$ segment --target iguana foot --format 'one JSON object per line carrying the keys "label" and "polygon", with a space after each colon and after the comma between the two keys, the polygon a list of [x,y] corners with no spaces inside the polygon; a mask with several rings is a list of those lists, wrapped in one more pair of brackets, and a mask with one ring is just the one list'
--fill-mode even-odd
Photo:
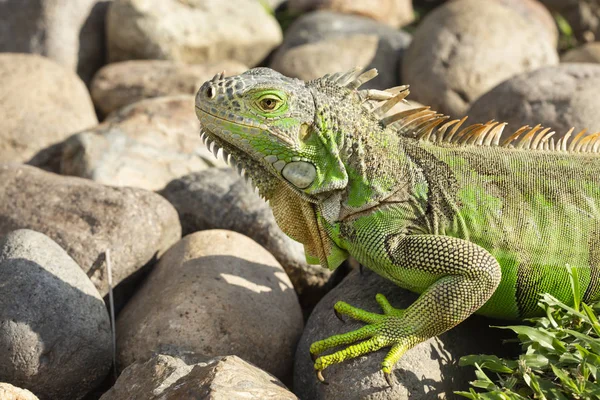
{"label": "iguana foot", "polygon": [[[382,371],[387,382],[391,385],[391,372],[394,365],[407,350],[419,341],[403,321],[404,310],[392,307],[384,295],[376,294],[376,300],[382,309],[384,314],[378,314],[365,311],[341,301],[335,304],[334,309],[337,317],[344,315],[368,324],[354,331],[332,336],[326,339],[315,342],[311,345],[310,349],[318,379],[325,383],[322,372],[325,368],[331,365],[376,351],[382,348],[391,346],[392,348],[382,362]],[[329,349],[344,345],[351,345],[344,349],[327,355],[316,357],[321,353]],[[363,340],[361,343],[351,344]]]}

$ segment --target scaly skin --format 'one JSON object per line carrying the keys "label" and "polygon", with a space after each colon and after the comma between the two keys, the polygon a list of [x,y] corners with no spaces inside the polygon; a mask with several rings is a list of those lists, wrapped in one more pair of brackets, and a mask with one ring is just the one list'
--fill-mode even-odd
{"label": "scaly skin", "polygon": [[[585,302],[600,298],[600,161],[596,152],[600,146],[600,135],[578,135],[567,144],[567,138],[555,142],[550,132],[539,127],[521,129],[502,146],[498,142],[504,125],[492,122],[457,129],[465,120],[446,122],[448,118],[422,108],[386,117],[386,112],[409,92],[403,87],[383,91],[358,91],[360,84],[375,75],[370,71],[357,77],[355,71],[306,82],[288,78],[266,68],[256,68],[236,77],[224,78],[222,74],[202,86],[196,97],[196,110],[203,127],[203,138],[216,148],[222,148],[227,158],[245,170],[263,197],[269,201],[280,228],[292,238],[304,244],[308,259],[334,270],[348,255],[401,287],[420,293],[420,297],[406,310],[394,309],[382,295],[376,296],[384,314],[366,312],[339,301],[335,306],[336,312],[366,322],[363,328],[313,343],[309,351],[316,357],[315,370],[322,381],[321,371],[330,365],[386,347],[392,347],[381,366],[387,380],[394,364],[410,348],[455,326],[473,313],[508,319],[536,316],[538,295],[545,291],[568,303],[573,301],[568,281],[568,265],[577,269]],[[344,344],[350,346],[326,355],[321,353]]]}

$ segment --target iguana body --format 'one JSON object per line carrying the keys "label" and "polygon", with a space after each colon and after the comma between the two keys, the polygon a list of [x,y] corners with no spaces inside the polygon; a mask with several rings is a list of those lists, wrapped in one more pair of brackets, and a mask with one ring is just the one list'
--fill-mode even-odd
{"label": "iguana body", "polygon": [[329,365],[385,347],[392,347],[381,367],[388,378],[394,363],[412,346],[449,329],[475,312],[489,316],[512,319],[536,315],[539,293],[547,292],[568,303],[572,302],[567,267],[577,268],[584,301],[600,298],[600,136],[578,134],[571,140],[555,140],[547,128],[521,128],[501,146],[498,141],[505,125],[492,122],[460,128],[464,120],[454,121],[423,108],[384,117],[391,107],[407,95],[405,86],[384,91],[358,90],[359,85],[375,75],[371,70],[359,76],[353,71],[306,82],[285,77],[269,69],[257,68],[235,77],[225,78],[221,75],[204,84],[197,94],[196,107],[205,139],[217,148],[222,148],[228,159],[242,167],[270,204],[282,231],[304,244],[308,257],[333,270],[350,254],[362,264],[404,288],[422,294],[407,310],[394,309],[381,294],[376,297],[385,314],[372,314],[338,301],[336,311],[368,323],[361,329],[315,342],[310,353],[316,356],[336,346],[350,345],[314,361],[318,376]]}

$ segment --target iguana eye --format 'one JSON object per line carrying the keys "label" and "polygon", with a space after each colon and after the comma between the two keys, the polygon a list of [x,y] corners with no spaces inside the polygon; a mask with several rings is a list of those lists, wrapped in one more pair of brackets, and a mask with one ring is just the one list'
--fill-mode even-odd
{"label": "iguana eye", "polygon": [[277,110],[283,104],[282,100],[274,96],[268,96],[261,98],[258,102],[259,107],[264,111],[268,112]]}

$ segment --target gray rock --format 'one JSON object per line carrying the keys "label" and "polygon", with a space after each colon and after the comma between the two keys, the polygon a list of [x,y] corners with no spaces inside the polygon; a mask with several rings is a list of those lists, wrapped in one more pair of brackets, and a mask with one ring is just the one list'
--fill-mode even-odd
{"label": "gray rock", "polygon": [[396,28],[409,24],[414,21],[414,13],[412,0],[289,0],[289,9],[299,12],[316,9],[333,11],[345,14],[354,14],[368,17]]}
{"label": "gray rock", "polygon": [[6,383],[0,383],[0,399],[7,400],[39,400],[37,396],[25,389],[21,389],[10,384]]}
{"label": "gray rock", "polygon": [[28,164],[52,172],[83,177],[111,185],[140,187],[152,190],[161,189],[170,180],[195,170],[201,170],[209,166],[227,166],[224,161],[216,158],[201,141],[199,136],[200,126],[194,112],[194,95],[176,95],[145,100],[132,104],[110,114],[102,124],[76,134],[65,140],[42,150],[29,160]]}
{"label": "gray rock", "polygon": [[60,174],[84,177],[106,185],[135,187],[151,190],[160,190],[171,180],[195,171],[199,171],[215,165],[226,165],[223,161],[219,161],[202,143],[199,136],[200,126],[194,112],[194,95],[180,95],[150,99],[135,103],[110,115],[105,122],[95,127],[72,136],[62,144],[60,167]]}
{"label": "gray rock", "polygon": [[112,364],[110,323],[106,306],[95,287],[78,265],[58,244],[43,234],[29,230],[16,230],[0,239],[0,332],[0,381],[6,381],[38,393],[41,399],[79,399],[101,382]]}
{"label": "gray rock", "polygon": [[[88,92],[84,84],[76,74],[48,59],[37,55],[0,53],[0,116],[0,160],[20,162],[27,160],[40,150],[67,137],[74,132],[96,125],[98,121]],[[0,40],[7,35],[0,35]]]}
{"label": "gray rock", "polygon": [[80,133],[70,138],[64,143],[61,173],[71,175],[83,177],[108,185],[137,187],[149,190],[158,190],[163,188],[165,184],[174,178],[210,167],[199,155],[182,153],[167,148],[161,149],[156,146],[138,142],[117,129],[110,129],[106,131],[102,129]]}
{"label": "gray rock", "polygon": [[570,50],[565,53],[561,56],[561,62],[566,63],[600,63],[600,42],[591,42]]}
{"label": "gray rock", "polygon": [[[502,336],[507,337],[505,331],[488,329],[491,321],[480,317],[473,317],[438,337],[426,341],[409,350],[396,365],[392,373],[395,385],[390,389],[381,371],[381,363],[390,348],[385,348],[379,351],[332,366],[322,372],[329,385],[323,385],[316,378],[309,350],[311,343],[333,335],[358,329],[365,324],[347,318],[345,324],[334,316],[333,305],[340,300],[371,312],[383,313],[374,299],[377,293],[383,293],[394,307],[406,309],[418,296],[402,289],[385,279],[368,270],[362,275],[355,270],[323,298],[311,314],[297,348],[294,371],[294,392],[300,399],[313,400],[338,399],[353,400],[412,400],[446,398],[454,398],[453,391],[468,389],[468,381],[475,378],[472,369],[458,366],[458,359],[463,355],[483,353],[498,353]],[[503,353],[508,354],[509,347]]]}
{"label": "gray rock", "polygon": [[591,133],[600,131],[600,115],[597,111],[600,104],[597,94],[600,90],[600,64],[562,64],[557,66],[548,67],[516,76],[500,84],[478,99],[472,106],[468,113],[473,122],[484,122],[492,119],[509,122],[503,136],[505,137],[523,125],[540,125],[553,128],[559,137],[573,127],[578,131],[585,128]]}
{"label": "gray rock", "polygon": [[187,362],[197,362],[225,354],[237,355],[285,381],[291,374],[293,353],[303,325],[302,316],[296,295],[287,275],[271,254],[252,240],[238,233],[222,230],[209,230],[188,235],[163,255],[142,286],[119,315],[117,322],[118,363],[122,369],[137,361],[143,361],[158,353],[181,357]]}
{"label": "gray rock", "polygon": [[[67,2],[60,0],[6,0],[0,2],[0,52],[29,53],[34,53],[46,56],[79,75],[85,82],[89,82],[95,72],[103,65],[105,57],[105,33],[104,26],[106,13],[110,0],[74,0]],[[32,78],[31,82],[49,84],[43,80]],[[56,87],[60,87],[60,83],[56,83]]]}
{"label": "gray rock", "polygon": [[113,281],[115,285],[158,257],[181,237],[181,229],[176,211],[165,199],[154,193],[140,189],[107,187],[81,178],[60,176],[29,166],[13,164],[0,164],[0,236],[21,228],[31,229],[44,233],[57,242],[79,265],[88,275],[103,297],[108,291],[107,278],[101,257],[108,248],[111,252]]}
{"label": "gray rock", "polygon": [[61,141],[42,149],[38,152],[30,159],[25,163],[27,164],[41,169],[46,171],[55,173],[60,175],[61,171],[61,162],[63,151],[64,141]]}
{"label": "gray rock", "polygon": [[318,11],[304,15],[294,22],[286,32],[285,40],[274,56],[270,66],[285,75],[307,80],[314,79],[326,74],[349,70],[357,66],[379,69],[379,76],[366,84],[364,87],[385,88],[395,86],[398,81],[400,64],[405,50],[409,45],[411,37],[408,33],[394,29],[365,17],[347,15],[326,11]]}
{"label": "gray rock", "polygon": [[403,83],[410,84],[414,100],[430,106],[435,110],[456,117],[464,115],[470,105],[475,99],[506,79],[517,74],[549,65],[557,64],[558,56],[553,44],[548,35],[540,35],[539,27],[509,8],[495,1],[465,0],[456,0],[445,3],[426,16],[415,32],[413,40],[404,58],[403,67]]}
{"label": "gray rock", "polygon": [[188,365],[180,359],[165,355],[158,355],[143,363],[136,362],[125,369],[113,387],[102,396],[100,400],[135,400],[139,399],[150,400],[200,399],[213,400],[245,400],[249,399],[282,400],[294,400],[298,398],[273,376],[248,363],[236,356],[219,357],[206,362]]}
{"label": "gray rock", "polygon": [[294,286],[304,306],[314,305],[325,292],[325,285],[331,275],[330,271],[320,266],[307,264],[302,245],[286,236],[278,226],[270,208],[244,181],[234,170],[228,169],[211,169],[188,175],[170,182],[160,194],[170,201],[178,211],[184,235],[200,230],[213,229],[225,229],[235,231],[248,236],[267,249],[283,267]]}
{"label": "gray rock", "polygon": [[229,75],[234,75],[244,71],[248,68],[239,62],[227,61],[205,64],[193,65],[164,60],[136,60],[109,64],[103,68],[95,75],[90,88],[94,104],[105,115],[120,108],[144,99],[150,98],[183,94],[195,95],[201,84],[210,79],[217,73],[224,71]]}
{"label": "gray rock", "polygon": [[558,43],[558,39],[559,35],[557,26],[553,16],[545,6],[537,0],[494,0],[510,8],[518,13],[530,22],[537,23],[539,28],[540,28],[546,33],[547,33],[555,48]]}
{"label": "gray rock", "polygon": [[110,62],[134,59],[156,59],[180,61],[193,64],[227,60],[235,60],[249,66],[254,66],[265,58],[273,48],[280,44],[282,39],[281,29],[275,18],[256,0],[229,0],[225,2],[218,0],[117,0],[111,4],[107,18],[108,53]]}

